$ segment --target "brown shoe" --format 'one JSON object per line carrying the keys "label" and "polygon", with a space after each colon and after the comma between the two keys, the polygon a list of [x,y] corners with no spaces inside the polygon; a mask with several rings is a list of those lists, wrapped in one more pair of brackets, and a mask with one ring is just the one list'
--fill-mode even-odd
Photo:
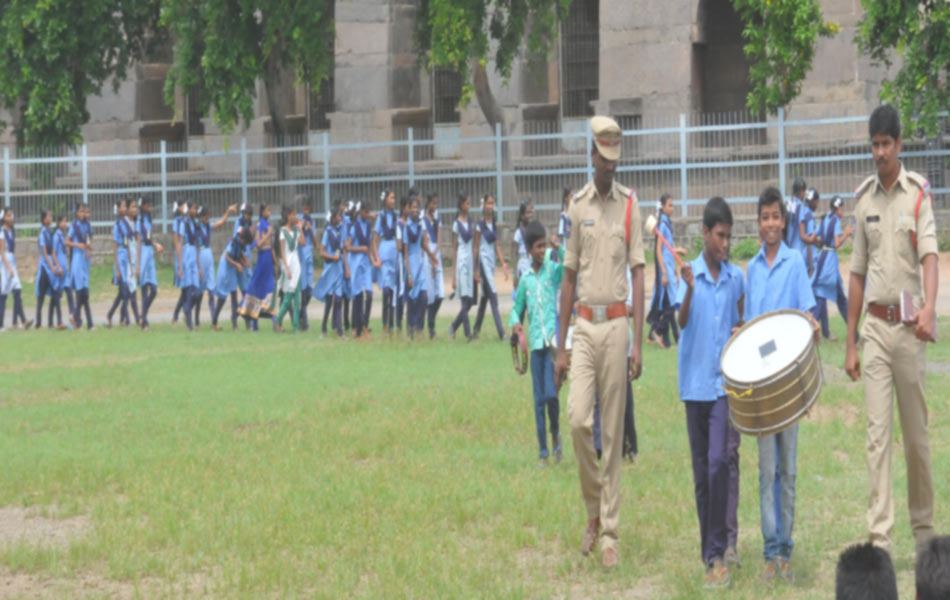
{"label": "brown shoe", "polygon": [[600,517],[589,520],[582,539],[582,546],[581,550],[583,555],[587,556],[596,544],[599,532],[600,525],[599,518]]}
{"label": "brown shoe", "polygon": [[729,587],[731,580],[729,570],[722,559],[716,558],[707,569],[703,583],[703,589],[715,589]]}
{"label": "brown shoe", "polygon": [[794,579],[794,575],[791,569],[790,561],[785,559],[779,559],[778,563],[778,567],[779,573],[783,580],[791,583]]}
{"label": "brown shoe", "polygon": [[763,582],[770,583],[774,582],[778,574],[778,563],[772,559],[767,559],[762,573],[762,578]]}
{"label": "brown shoe", "polygon": [[603,549],[602,554],[602,565],[604,569],[612,569],[616,567],[618,562],[616,550],[612,547],[608,547]]}
{"label": "brown shoe", "polygon": [[726,551],[723,558],[727,566],[733,566],[737,568],[741,568],[741,561],[737,552],[736,548],[733,546],[729,546]]}

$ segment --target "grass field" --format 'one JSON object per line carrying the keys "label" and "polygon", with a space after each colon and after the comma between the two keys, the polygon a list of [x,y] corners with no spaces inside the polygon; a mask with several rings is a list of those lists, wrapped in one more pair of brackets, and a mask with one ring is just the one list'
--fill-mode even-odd
{"label": "grass field", "polygon": [[[684,413],[676,395],[676,354],[645,347],[645,374],[634,386],[641,456],[623,470],[619,568],[607,573],[577,551],[585,519],[570,442],[562,464],[539,469],[528,378],[512,372],[507,345],[485,339],[475,343],[320,340],[319,336],[197,332],[157,325],[148,336],[133,330],[102,330],[67,336],[48,331],[3,333],[0,343],[0,597],[119,598],[565,597],[694,598],[704,594]],[[865,539],[866,477],[862,386],[845,381],[842,342],[821,346],[827,382],[818,407],[800,428],[794,583],[765,588],[758,580],[761,561],[755,440],[743,438],[739,550],[744,566],[736,572],[728,598],[831,598],[836,557],[847,545]],[[947,402],[950,391],[950,349],[944,344],[930,347],[929,404],[938,529],[946,532],[950,443]],[[913,598],[913,545],[908,523],[904,461],[899,453],[894,461],[897,526],[895,556],[902,598]],[[2,522],[28,508],[31,537]],[[950,320],[941,320],[942,340],[950,334]]]}

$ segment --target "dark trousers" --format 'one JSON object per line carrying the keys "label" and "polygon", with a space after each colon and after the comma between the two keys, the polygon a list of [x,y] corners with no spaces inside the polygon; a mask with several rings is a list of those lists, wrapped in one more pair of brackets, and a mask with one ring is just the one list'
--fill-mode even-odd
{"label": "dark trousers", "polygon": [[685,402],[688,433],[691,451],[696,503],[701,535],[702,559],[707,566],[715,559],[723,557],[727,543],[727,528],[726,524],[729,482],[729,470],[727,457],[728,419],[728,406],[724,396],[713,402]]}
{"label": "dark trousers", "polygon": [[726,519],[727,536],[728,540],[727,547],[737,548],[738,528],[737,512],[739,501],[739,448],[741,440],[741,434],[730,424],[728,429],[727,456],[729,472],[729,484]]}
{"label": "dark trousers", "polygon": [[312,295],[312,288],[308,288],[304,289],[301,289],[301,302],[299,312],[299,319],[300,329],[306,332],[309,328],[309,320],[307,314],[308,308]]}
{"label": "dark trousers", "polygon": [[394,324],[395,313],[393,305],[393,298],[394,290],[390,288],[384,288],[382,291],[382,326],[384,331],[392,331]]}
{"label": "dark trousers", "polygon": [[497,331],[500,339],[504,338],[505,332],[503,327],[499,310],[497,294],[492,290],[487,279],[485,270],[479,265],[481,276],[481,280],[482,296],[479,302],[477,314],[473,332],[477,336],[480,331],[487,307],[490,304]]}
{"label": "dark trousers", "polygon": [[427,306],[427,316],[429,335],[430,339],[432,339],[436,336],[435,329],[436,318],[443,298],[439,298]]}
{"label": "dark trousers", "polygon": [[185,289],[185,300],[183,309],[186,325],[189,330],[193,329],[192,313],[195,304],[197,300],[200,300],[201,294],[196,286],[190,286]]}
{"label": "dark trousers", "polygon": [[81,327],[83,323],[82,315],[84,309],[86,317],[86,325],[88,329],[91,329],[93,325],[89,300],[89,292],[88,288],[76,290],[76,303],[74,315],[77,327]]}
{"label": "dark trousers", "polygon": [[465,338],[471,338],[471,326],[468,314],[474,302],[473,297],[461,297],[461,308],[459,313],[451,325],[452,332],[455,332],[460,326],[464,327]]}
{"label": "dark trousers", "polygon": [[[812,313],[821,325],[823,337],[827,338],[830,337],[830,333],[829,318],[827,304],[827,299],[816,296],[816,306]],[[837,298],[836,302],[838,310],[846,325],[847,324],[848,302],[842,284],[840,277],[838,283]]]}
{"label": "dark trousers", "polygon": [[[143,328],[148,326],[148,312],[157,294],[157,289],[155,285],[149,283],[141,286],[142,306],[141,320]],[[209,305],[213,307],[213,304]]]}
{"label": "dark trousers", "polygon": [[14,299],[13,314],[13,324],[15,327],[19,321],[24,326],[28,325],[23,306],[21,291],[19,288],[12,291]]}
{"label": "dark trousers", "polygon": [[[40,269],[37,284],[38,294],[37,299],[35,325],[38,330],[42,325],[42,309],[46,295],[48,294],[52,296],[50,280],[45,270]],[[51,314],[48,325],[52,325]]]}
{"label": "dark trousers", "polygon": [[67,299],[68,314],[72,319],[75,313],[75,303],[74,299],[73,290],[68,287],[64,287],[63,290]]}
{"label": "dark trousers", "polygon": [[345,330],[349,330],[351,328],[350,317],[350,299],[347,295],[342,296],[343,310],[343,326]]}
{"label": "dark trousers", "polygon": [[[622,457],[633,459],[638,453],[638,437],[635,422],[635,414],[633,398],[632,382],[628,381],[624,415],[624,425],[622,449]],[[602,450],[599,398],[596,398],[595,402],[592,432],[594,446],[599,456]]]}
{"label": "dark trousers", "polygon": [[550,430],[553,448],[555,452],[560,450],[559,430],[559,402],[556,389],[554,385],[554,365],[551,347],[538,350],[532,350],[530,354],[530,365],[532,377],[535,419],[540,458],[546,458],[549,454],[546,437],[545,411],[550,422]]}
{"label": "dark trousers", "polygon": [[417,332],[423,331],[425,327],[427,300],[427,292],[423,291],[418,294],[417,298],[413,299],[407,296],[407,333],[413,335]]}
{"label": "dark trousers", "polygon": [[173,314],[173,323],[177,322],[179,317],[180,312],[184,306],[188,293],[186,288],[182,288],[180,292],[179,298],[174,309]]}

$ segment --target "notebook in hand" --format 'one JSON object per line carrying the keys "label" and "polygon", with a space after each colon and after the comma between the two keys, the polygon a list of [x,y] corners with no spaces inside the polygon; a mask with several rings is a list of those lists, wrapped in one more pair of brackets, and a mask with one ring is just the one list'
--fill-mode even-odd
{"label": "notebook in hand", "polygon": [[902,290],[900,296],[900,301],[901,321],[905,324],[910,324],[916,315],[917,309],[912,294],[906,290]]}

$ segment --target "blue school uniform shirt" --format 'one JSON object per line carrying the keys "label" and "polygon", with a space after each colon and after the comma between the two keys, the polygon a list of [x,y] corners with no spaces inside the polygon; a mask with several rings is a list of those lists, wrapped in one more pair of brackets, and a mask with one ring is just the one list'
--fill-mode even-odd
{"label": "blue school uniform shirt", "polygon": [[[48,227],[42,227],[38,237],[38,247],[41,248],[45,247],[46,249],[47,256],[54,256],[53,234]],[[43,270],[47,271],[50,276],[52,276],[52,265],[40,249],[40,265]]]}
{"label": "blue school uniform shirt", "polygon": [[[799,223],[804,224],[806,235],[811,235],[815,233],[815,228],[814,211],[802,202],[800,214]],[[798,245],[807,269],[808,263],[808,248],[812,248],[812,258],[814,262],[817,255],[817,250],[814,246],[804,243],[799,234],[798,241]]]}
{"label": "blue school uniform shirt", "polygon": [[[227,255],[236,262],[240,263],[243,256],[244,258],[245,246],[238,236],[233,236],[228,244]],[[233,267],[230,263],[226,263],[228,266]]]}
{"label": "blue school uniform shirt", "polygon": [[[712,402],[724,395],[720,358],[723,349],[739,319],[737,304],[743,293],[742,273],[725,262],[721,263],[718,279],[714,281],[702,253],[691,264],[694,276],[694,287],[687,324],[681,331],[678,347],[678,373],[680,400]],[[686,297],[688,285],[681,279],[674,306],[678,309]]]}
{"label": "blue school uniform shirt", "polygon": [[765,257],[766,247],[764,243],[756,255],[748,264],[745,289],[744,318],[748,321],[767,312],[783,309],[795,309],[806,312],[814,308],[816,303],[804,261],[799,253],[791,249],[782,242],[770,269]]}

